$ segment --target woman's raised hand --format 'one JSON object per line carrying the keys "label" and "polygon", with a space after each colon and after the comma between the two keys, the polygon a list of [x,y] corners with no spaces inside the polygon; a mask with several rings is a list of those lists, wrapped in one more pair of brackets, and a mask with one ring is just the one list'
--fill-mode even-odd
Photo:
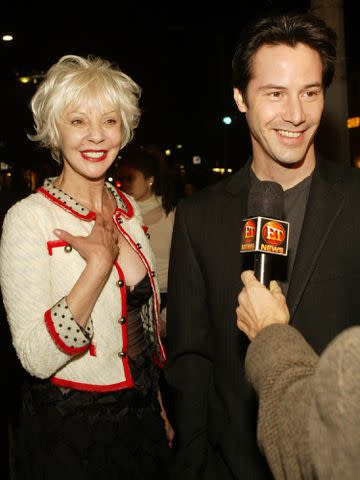
{"label": "woman's raised hand", "polygon": [[54,230],[54,234],[60,239],[66,242],[77,251],[88,264],[93,264],[99,268],[106,269],[110,271],[115,260],[118,256],[119,252],[118,242],[119,234],[114,224],[106,221],[102,215],[98,213],[96,216],[95,223],[92,230],[88,236],[75,236],[64,230],[60,229]]}

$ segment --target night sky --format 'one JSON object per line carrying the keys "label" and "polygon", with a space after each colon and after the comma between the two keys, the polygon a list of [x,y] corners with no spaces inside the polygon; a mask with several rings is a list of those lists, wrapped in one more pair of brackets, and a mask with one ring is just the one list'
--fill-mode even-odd
{"label": "night sky", "polygon": [[[208,165],[222,164],[225,156],[228,165],[236,169],[245,161],[249,151],[249,140],[246,126],[243,119],[238,115],[232,98],[231,75],[231,59],[241,29],[252,17],[272,12],[285,12],[290,4],[299,11],[306,11],[309,5],[307,1],[255,1],[253,7],[244,7],[244,2],[237,2],[238,8],[226,8],[228,2],[205,9],[199,13],[178,5],[178,11],[154,6],[126,8],[114,21],[80,21],[73,15],[67,23],[23,24],[0,24],[0,33],[13,32],[15,39],[11,44],[0,43],[0,59],[2,67],[0,105],[2,115],[0,137],[0,159],[14,165],[26,165],[44,157],[26,137],[26,131],[30,131],[32,120],[28,108],[29,101],[36,88],[33,84],[20,84],[16,78],[16,74],[25,75],[44,71],[64,54],[100,55],[116,63],[143,88],[141,103],[143,113],[141,122],[135,137],[135,142],[156,144],[164,148],[173,148],[177,144],[183,144],[183,156],[201,155]],[[346,49],[349,74],[360,71],[356,32],[351,23],[355,2],[345,2]],[[231,115],[236,121],[229,127],[225,127],[221,120],[224,115]]]}

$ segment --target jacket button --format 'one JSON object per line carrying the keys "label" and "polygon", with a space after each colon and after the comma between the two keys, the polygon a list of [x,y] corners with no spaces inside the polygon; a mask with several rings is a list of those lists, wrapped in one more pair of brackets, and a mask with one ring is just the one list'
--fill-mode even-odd
{"label": "jacket button", "polygon": [[70,252],[72,251],[72,246],[70,245],[66,245],[64,248],[65,252],[69,253]]}
{"label": "jacket button", "polygon": [[119,358],[122,358],[126,356],[126,352],[122,351],[118,353]]}
{"label": "jacket button", "polygon": [[142,247],[140,243],[138,243],[136,244],[139,249],[143,248]]}
{"label": "jacket button", "polygon": [[118,319],[118,321],[120,324],[124,324],[126,322],[126,318],[124,317],[122,317]]}
{"label": "jacket button", "polygon": [[121,287],[124,285],[124,281],[123,280],[119,280],[117,283],[118,286]]}
{"label": "jacket button", "polygon": [[154,277],[155,277],[156,274],[155,271],[151,271],[151,276]]}

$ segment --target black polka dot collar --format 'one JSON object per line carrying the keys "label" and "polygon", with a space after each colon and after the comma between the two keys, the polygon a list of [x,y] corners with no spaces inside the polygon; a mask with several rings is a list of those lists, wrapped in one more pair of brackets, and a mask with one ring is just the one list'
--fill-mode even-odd
{"label": "black polka dot collar", "polygon": [[[81,219],[90,221],[96,219],[96,213],[90,210],[81,204],[74,198],[69,195],[62,190],[54,186],[55,177],[45,180],[43,185],[36,190],[44,195],[47,199]],[[124,193],[117,189],[110,182],[105,182],[105,186],[114,197],[117,207],[115,212],[117,216],[122,215],[130,219],[135,213],[131,204]]]}

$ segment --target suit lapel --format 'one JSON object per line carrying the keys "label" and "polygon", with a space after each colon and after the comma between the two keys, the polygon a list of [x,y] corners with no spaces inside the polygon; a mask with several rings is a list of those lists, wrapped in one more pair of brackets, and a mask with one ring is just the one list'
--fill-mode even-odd
{"label": "suit lapel", "polygon": [[[334,223],[339,215],[342,209],[344,201],[344,195],[334,185],[335,181],[330,182],[323,177],[323,169],[316,169],[314,172],[301,233],[287,297],[287,301],[292,318],[296,311],[306,286],[309,281],[324,244]],[[290,236],[291,234],[291,224],[290,226]]]}
{"label": "suit lapel", "polygon": [[251,159],[249,159],[241,169],[230,178],[226,188],[227,191],[236,196],[239,196],[242,202],[242,210],[246,215],[248,199],[247,198],[250,187],[250,173]]}

